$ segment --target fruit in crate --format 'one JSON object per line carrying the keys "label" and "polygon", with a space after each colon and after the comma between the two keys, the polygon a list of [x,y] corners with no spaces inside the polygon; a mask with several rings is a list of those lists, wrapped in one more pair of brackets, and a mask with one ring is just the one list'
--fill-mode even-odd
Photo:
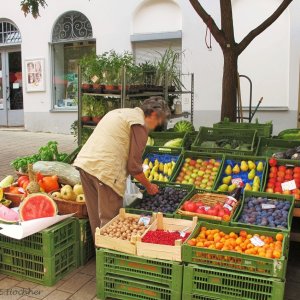
{"label": "fruit in crate", "polygon": [[[282,165],[277,165],[277,161],[273,158],[269,160],[269,167],[270,165],[267,184],[265,191],[269,193],[284,194],[288,194],[294,195],[296,200],[300,200],[300,167],[295,166],[295,167],[287,165],[288,166]],[[283,190],[282,184],[291,181],[292,185],[289,190]]]}
{"label": "fruit in crate", "polygon": [[124,240],[128,240],[130,241],[132,236],[142,236],[145,231],[148,227],[149,225],[145,226],[143,223],[139,223],[139,218],[129,217],[125,218],[120,216],[120,217],[109,225],[102,228],[101,231],[101,235]]}
{"label": "fruit in crate", "polygon": [[0,188],[5,188],[11,186],[14,181],[14,179],[12,175],[9,175],[5,177],[0,183]]}
{"label": "fruit in crate", "polygon": [[199,159],[186,158],[178,175],[176,179],[176,183],[185,184],[192,184],[196,186],[194,187],[208,190],[212,189],[218,173],[221,164],[220,160],[211,159],[207,159],[197,158]]}
{"label": "fruit in crate", "polygon": [[0,203],[0,222],[9,223],[17,223],[15,222],[19,221],[19,215],[15,210],[11,209]]}
{"label": "fruit in crate", "polygon": [[155,180],[157,181],[168,182],[174,170],[176,163],[178,159],[178,156],[174,155],[166,154],[160,154],[148,153],[145,158],[143,164],[144,169],[144,173],[146,177],[149,181]]}
{"label": "fruit in crate", "polygon": [[66,185],[62,187],[60,192],[61,194],[62,199],[66,200],[75,201],[76,199],[76,195],[73,190],[73,189],[70,185]]}
{"label": "fruit in crate", "polygon": [[188,192],[183,189],[181,190],[170,187],[159,188],[159,193],[153,196],[146,194],[144,196],[140,201],[137,201],[137,204],[130,207],[134,208],[149,211],[167,213],[172,213],[176,210],[183,199],[187,196]]}
{"label": "fruit in crate", "polygon": [[269,227],[274,228],[280,228],[287,229],[288,223],[288,217],[291,206],[291,202],[287,200],[273,199],[269,199],[265,197],[247,197],[245,200],[245,204],[238,220],[238,222],[246,224],[250,224]]}
{"label": "fruit in crate", "polygon": [[160,230],[156,230],[154,231],[148,231],[142,239],[142,242],[156,244],[173,246],[175,245],[175,241],[180,240],[182,241],[182,243],[189,237],[190,233],[175,231]]}
{"label": "fruit in crate", "polygon": [[228,159],[225,162],[223,174],[221,175],[221,179],[216,189],[220,192],[229,192],[233,189],[242,184],[245,190],[259,191],[261,186],[263,174],[264,166],[264,162],[260,161],[247,161],[245,160],[241,161],[237,161]]}
{"label": "fruit in crate", "polygon": [[282,233],[278,233],[275,238],[268,236],[261,235],[257,234],[252,235],[245,230],[241,230],[240,232],[233,232],[226,233],[217,229],[208,229],[205,227],[201,227],[200,231],[197,237],[189,240],[186,242],[191,246],[195,246],[197,247],[223,251],[231,251],[236,252],[263,257],[271,259],[278,259],[282,257],[282,244],[284,237]]}
{"label": "fruit in crate", "polygon": [[26,221],[40,218],[51,217],[56,216],[58,211],[56,204],[53,199],[46,195],[47,194],[39,193],[35,193],[27,196],[21,203],[19,209],[19,214],[20,218],[22,221]]}

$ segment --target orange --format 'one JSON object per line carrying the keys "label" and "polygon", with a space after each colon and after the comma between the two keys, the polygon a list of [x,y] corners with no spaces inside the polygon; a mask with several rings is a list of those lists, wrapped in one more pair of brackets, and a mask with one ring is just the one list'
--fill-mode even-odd
{"label": "orange", "polygon": [[217,242],[215,245],[216,249],[221,250],[223,247],[223,243]]}
{"label": "orange", "polygon": [[240,236],[243,237],[247,237],[247,232],[245,230],[241,230],[243,231],[240,231]]}
{"label": "orange", "polygon": [[274,250],[273,253],[273,258],[278,259],[281,257],[281,252],[277,250]]}
{"label": "orange", "polygon": [[242,243],[242,238],[237,238],[236,240],[236,244],[239,245]]}
{"label": "orange", "polygon": [[254,247],[254,245],[250,243],[247,245],[247,249],[255,248]]}
{"label": "orange", "polygon": [[266,253],[264,252],[259,252],[258,256],[262,257],[266,257]]}
{"label": "orange", "polygon": [[207,241],[204,242],[204,247],[209,247],[211,244],[211,242]]}
{"label": "orange", "polygon": [[201,232],[198,237],[202,239],[205,239],[205,233],[203,232]]}
{"label": "orange", "polygon": [[214,237],[211,233],[207,238],[208,241],[213,241],[214,239]]}
{"label": "orange", "polygon": [[230,216],[228,215],[224,215],[223,218],[223,220],[227,222],[230,221]]}
{"label": "orange", "polygon": [[208,229],[205,227],[201,227],[201,231],[206,231]]}
{"label": "orange", "polygon": [[283,241],[283,240],[284,237],[282,233],[277,233],[276,236],[276,241]]}
{"label": "orange", "polygon": [[204,243],[203,242],[199,242],[195,245],[198,247],[203,247],[204,245]]}
{"label": "orange", "polygon": [[252,237],[251,233],[250,235],[249,233],[247,236],[247,240],[248,238],[250,240]]}
{"label": "orange", "polygon": [[235,238],[236,240],[237,236],[234,232],[230,232],[229,237],[231,238]]}
{"label": "orange", "polygon": [[194,239],[192,239],[187,242],[190,246],[195,246],[196,244],[196,240]]}

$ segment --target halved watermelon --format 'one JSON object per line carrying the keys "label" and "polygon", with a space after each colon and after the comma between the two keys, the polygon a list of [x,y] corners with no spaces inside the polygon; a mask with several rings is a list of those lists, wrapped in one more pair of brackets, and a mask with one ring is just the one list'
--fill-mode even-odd
{"label": "halved watermelon", "polygon": [[19,209],[19,214],[20,218],[22,221],[26,221],[40,218],[51,217],[56,216],[58,212],[57,206],[53,199],[48,196],[47,194],[39,193],[35,193],[28,195],[21,203]]}
{"label": "halved watermelon", "polygon": [[19,221],[19,216],[17,212],[11,209],[0,203],[0,222],[9,223],[17,223],[15,222]]}

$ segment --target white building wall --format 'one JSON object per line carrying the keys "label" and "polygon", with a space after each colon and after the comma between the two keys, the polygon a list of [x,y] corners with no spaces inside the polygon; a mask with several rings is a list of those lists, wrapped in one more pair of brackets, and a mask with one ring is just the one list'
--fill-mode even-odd
{"label": "white building wall", "polygon": [[[49,0],[46,9],[42,9],[40,18],[34,19],[30,16],[25,17],[19,8],[20,0],[0,1],[1,7],[5,7],[0,13],[0,18],[7,18],[16,23],[22,35],[22,53],[23,59],[34,58],[45,58],[46,72],[46,92],[24,93],[25,128],[35,131],[69,132],[70,125],[77,117],[76,113],[68,112],[63,113],[51,112],[52,104],[50,43],[52,28],[57,18],[65,12],[72,10],[76,10],[85,14],[92,24],[94,36],[97,43],[97,53],[113,49],[119,52],[132,49],[129,36],[134,33],[134,28],[138,26],[143,32],[169,31],[181,24],[182,36],[182,49],[186,51],[183,60],[183,72],[195,72],[195,126],[208,125],[218,121],[220,117],[223,58],[218,44],[213,40],[213,51],[207,51],[204,41],[206,27],[190,5],[189,1],[183,0],[175,0],[168,4],[159,5],[161,0],[148,0],[147,5],[154,5],[148,18],[137,18],[134,23],[134,16],[143,1],[137,0],[100,0],[96,1],[80,0]],[[275,131],[290,127],[296,127],[297,121],[299,82],[300,26],[300,1],[294,1],[286,12],[266,31],[259,36],[245,51],[239,59],[239,73],[250,76],[253,81],[253,104],[254,106],[262,95],[264,99],[261,110],[257,115],[262,120],[274,120]],[[238,41],[253,28],[274,11],[282,0],[233,0],[233,7],[236,37]],[[201,0],[208,13],[212,15],[219,25],[220,17],[218,1]],[[248,98],[247,85],[242,82],[243,101],[247,104]],[[172,21],[164,19],[164,14],[166,10],[174,15]],[[188,107],[188,97],[184,97],[185,106]],[[178,12],[177,3],[181,11],[181,19]]]}

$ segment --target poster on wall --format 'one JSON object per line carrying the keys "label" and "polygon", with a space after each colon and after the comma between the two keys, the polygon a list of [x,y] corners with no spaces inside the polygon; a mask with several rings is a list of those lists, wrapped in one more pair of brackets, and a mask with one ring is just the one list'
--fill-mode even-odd
{"label": "poster on wall", "polygon": [[25,70],[26,90],[28,92],[36,92],[45,91],[45,63],[44,59],[28,59],[26,60],[25,61]]}

